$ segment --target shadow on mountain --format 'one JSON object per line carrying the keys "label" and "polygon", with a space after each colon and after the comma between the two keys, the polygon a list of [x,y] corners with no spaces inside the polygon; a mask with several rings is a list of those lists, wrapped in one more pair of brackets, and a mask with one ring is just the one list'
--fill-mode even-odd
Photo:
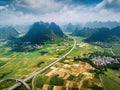
{"label": "shadow on mountain", "polygon": [[44,55],[48,53],[48,51],[40,51],[39,53],[42,55]]}
{"label": "shadow on mountain", "polygon": [[15,40],[10,40],[6,45],[6,46],[11,48],[11,52],[15,52],[13,51],[18,52],[31,52],[36,50],[33,46],[33,44],[26,44],[25,42],[21,42],[21,39],[13,39]]}
{"label": "shadow on mountain", "polygon": [[[41,48],[41,45],[44,45],[44,43],[48,43],[48,42],[52,43],[54,42],[58,42],[64,39],[64,37],[66,37],[63,33],[59,26],[54,23],[55,22],[50,23],[39,21],[41,22],[36,22],[34,23],[26,34],[27,35],[21,36],[23,37],[15,38],[13,39],[8,42],[7,46],[11,47],[13,49],[10,51],[23,52],[30,52],[34,51],[39,48]],[[48,52],[43,52],[40,54],[44,54]]]}
{"label": "shadow on mountain", "polygon": [[78,36],[86,38],[83,40],[88,43],[98,45],[104,47],[108,47],[108,48],[112,46],[113,43],[120,43],[120,26],[118,26],[116,27],[111,29],[107,28],[103,27],[105,28],[84,28],[82,29],[76,28],[72,33],[73,36]]}

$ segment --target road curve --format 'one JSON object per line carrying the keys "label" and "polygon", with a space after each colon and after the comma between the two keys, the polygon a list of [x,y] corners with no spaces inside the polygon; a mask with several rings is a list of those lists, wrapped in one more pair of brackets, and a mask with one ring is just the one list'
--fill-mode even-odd
{"label": "road curve", "polygon": [[19,82],[19,83],[24,85],[25,86],[27,90],[31,90],[31,89],[28,85],[27,83],[22,80],[14,78],[8,78],[1,80],[0,83],[7,80],[13,80]]}
{"label": "road curve", "polygon": [[[76,45],[76,41],[73,37],[74,43],[74,44],[72,48],[70,50],[70,51],[69,51],[64,55],[52,63],[40,70],[34,73],[30,76],[29,76],[23,80],[25,82],[32,78],[38,74],[42,73],[43,72],[52,66],[56,63],[63,59],[69,54],[72,53],[70,52],[74,50],[72,49],[74,49]],[[10,87],[8,90],[12,90],[16,88],[21,85],[21,83],[17,83],[19,84],[16,84]]]}

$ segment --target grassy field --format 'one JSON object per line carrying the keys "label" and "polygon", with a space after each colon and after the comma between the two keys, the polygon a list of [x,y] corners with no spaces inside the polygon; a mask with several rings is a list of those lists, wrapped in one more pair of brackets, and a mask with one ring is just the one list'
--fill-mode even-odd
{"label": "grassy field", "polygon": [[[54,89],[57,90],[72,90],[76,89],[74,90],[80,90],[81,87],[81,90],[91,89],[94,90],[103,90],[103,88],[100,81],[99,76],[97,77],[95,77],[94,73],[89,73],[88,70],[91,69],[91,65],[88,69],[87,67],[90,65],[84,62],[78,62],[80,63],[71,61],[67,64],[62,63],[60,62],[56,64],[60,66],[57,66],[55,65],[48,70],[44,73],[37,76],[34,80],[35,90],[41,89],[45,90],[49,90],[49,86],[50,88],[52,85],[52,89],[51,90],[57,86],[57,88],[65,88],[63,89]],[[89,83],[87,83],[87,88],[85,83],[83,86],[83,82],[84,84],[86,80],[87,81],[88,79]],[[71,88],[75,88],[73,89]]]}
{"label": "grassy field", "polygon": [[112,79],[117,83],[120,85],[120,76],[119,78],[120,74],[120,69],[119,71],[115,70],[108,69],[106,73],[105,71],[105,73],[108,77]]}
{"label": "grassy field", "polygon": [[105,75],[100,75],[101,80],[106,90],[120,90],[120,85],[119,85],[116,83],[111,79],[107,76]]}
{"label": "grassy field", "polygon": [[[94,74],[93,73],[89,73],[90,72],[86,69],[85,68],[90,66],[84,66],[87,64],[83,63],[84,64],[81,68],[74,68],[76,66],[73,66],[79,63],[73,63],[73,58],[76,56],[82,56],[85,54],[94,52],[98,51],[103,52],[105,51],[110,52],[110,49],[108,48],[102,48],[98,46],[92,45],[84,42],[83,40],[84,38],[79,37],[75,37],[77,44],[75,48],[67,57],[68,61],[70,60],[70,62],[64,62],[65,60],[56,64],[54,67],[58,69],[60,73],[59,77],[55,74],[51,76],[47,76],[45,75],[52,71],[50,70],[52,69],[47,70],[46,72],[41,75],[38,75],[35,79],[35,88],[49,88],[47,89],[52,90],[54,86],[52,85],[58,85],[62,86],[63,90],[67,88],[65,86],[68,84],[66,83],[70,83],[74,84],[70,87],[67,87],[71,90],[73,89],[78,90],[79,86],[84,90],[85,89],[90,89],[90,88],[94,90],[103,90],[103,86],[101,85],[101,81],[102,81],[103,84],[106,89],[107,90],[119,90],[119,87],[117,83],[116,82],[120,82],[120,80],[118,77],[119,74],[120,76],[120,73],[116,71],[113,71],[109,69],[108,70],[105,74],[109,76],[101,75],[100,76],[101,80],[100,82],[100,80],[99,77],[91,77],[94,76]],[[73,45],[73,41],[68,41],[70,42],[63,42],[56,44],[47,44],[41,48],[33,52],[10,52],[10,48],[3,47],[6,42],[2,43],[0,43],[0,52],[0,79],[11,77],[17,78],[21,78],[22,79],[46,66],[57,59],[59,57],[66,53],[72,46]],[[65,79],[61,78],[61,70],[67,70],[64,76],[70,75]],[[73,73],[75,69],[76,69],[76,72],[80,69],[79,74],[78,76],[73,75]],[[66,69],[64,66],[66,63],[68,66]],[[114,80],[115,82],[114,82],[110,79],[109,78],[115,79]],[[110,84],[112,89],[109,88]],[[83,75],[83,72],[85,72],[85,75]],[[82,64],[82,63],[80,63],[80,67]],[[77,83],[80,82],[80,85]],[[58,81],[58,83],[55,82]],[[85,77],[86,75],[86,79]],[[63,84],[64,82],[64,86]]]}
{"label": "grassy field", "polygon": [[[63,89],[55,89],[58,90],[79,90],[80,88],[84,90],[89,89],[96,90],[94,89],[99,90],[103,90],[103,88],[101,84],[101,82],[98,76],[97,78],[95,77],[94,79],[94,73],[90,73],[88,69],[92,68],[87,63],[83,62],[74,62],[73,60],[74,56],[83,56],[81,55],[86,54],[92,52],[99,51],[103,52],[104,50],[104,49],[98,46],[91,45],[87,43],[83,42],[83,38],[79,37],[75,37],[75,38],[77,41],[77,45],[75,49],[68,55],[66,59],[61,61],[62,62],[58,62],[55,66],[54,64],[53,69],[50,69],[43,74],[44,75],[39,75],[36,77],[34,83],[35,81],[35,90],[40,89],[52,90],[57,86],[59,87],[57,88],[61,88]],[[88,80],[90,84],[86,84],[88,85],[88,87],[84,87],[83,83],[84,83],[85,80]],[[40,88],[39,86],[40,84]],[[56,76],[57,75],[59,76]]]}
{"label": "grassy field", "polygon": [[113,69],[108,69],[107,72],[106,71],[104,75],[100,75],[101,80],[103,84],[106,89],[107,90],[120,90],[120,80],[119,75],[120,77],[120,71],[112,70]]}
{"label": "grassy field", "polygon": [[[100,51],[101,52],[105,52],[103,51],[111,53],[110,48],[101,48],[101,47],[89,44],[82,41],[83,39],[84,38],[76,37],[77,42],[77,46],[70,55],[71,56],[83,56],[81,55],[91,52]],[[110,69],[109,68],[105,74],[108,76],[102,75],[100,75],[100,76],[102,83],[106,89],[107,90],[120,90],[120,78],[117,77],[120,76],[120,71],[115,71]],[[112,47],[113,52],[118,55],[120,55],[120,47],[119,49],[120,45],[114,45],[114,47]],[[101,90],[101,89],[94,86],[92,88],[96,90],[100,90],[99,89]],[[92,80],[87,80],[83,83],[86,83],[87,81],[88,84],[89,86],[89,84],[91,81]],[[83,88],[86,87],[88,86],[84,86],[83,84]],[[112,78],[112,80],[110,79],[108,78]],[[88,85],[86,84],[84,84],[86,85]],[[96,87],[97,89],[95,89]]]}
{"label": "grassy field", "polygon": [[77,45],[75,49],[71,52],[69,56],[74,56],[72,57],[77,56],[83,56],[81,55],[85,54],[97,51],[103,52],[104,50],[104,49],[98,46],[92,45],[84,42],[83,39],[85,38],[79,37],[75,37],[76,41],[77,41]]}
{"label": "grassy field", "polygon": [[119,75],[120,77],[120,71],[119,71],[108,69],[106,73],[105,71],[105,75],[100,75],[102,83],[103,83],[106,89],[107,90],[120,90],[120,80]]}
{"label": "grassy field", "polygon": [[115,55],[120,56],[120,44],[114,44],[112,47],[112,49],[115,54]]}
{"label": "grassy field", "polygon": [[[72,46],[69,44],[74,42],[73,41],[70,41],[66,42],[62,42],[58,44],[47,44],[41,48],[38,49],[32,52],[15,52],[9,51],[12,49],[4,45],[8,42],[0,42],[0,79],[7,78],[18,78],[22,79],[37,71],[46,66],[54,61],[60,56],[66,53]],[[42,61],[43,63],[38,67],[37,65],[41,63]]]}

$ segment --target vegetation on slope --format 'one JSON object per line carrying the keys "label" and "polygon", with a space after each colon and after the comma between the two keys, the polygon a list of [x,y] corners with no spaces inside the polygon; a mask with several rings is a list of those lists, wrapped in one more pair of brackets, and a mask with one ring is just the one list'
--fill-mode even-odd
{"label": "vegetation on slope", "polygon": [[0,28],[0,37],[1,41],[3,38],[5,40],[14,38],[20,34],[15,30],[17,29],[13,29],[15,28],[8,26],[10,27],[4,27]]}
{"label": "vegetation on slope", "polygon": [[59,26],[54,23],[53,22],[49,24],[50,23],[41,22],[37,22],[35,23],[34,23],[28,32],[23,38],[22,36],[22,41],[27,42],[27,41],[33,43],[42,43],[44,41],[48,41],[46,40],[53,41],[54,41],[58,39],[59,38],[63,38],[64,36],[63,32],[62,31]]}
{"label": "vegetation on slope", "polygon": [[81,29],[77,28],[75,30],[72,34],[73,35],[87,38],[85,40],[85,41],[90,43],[99,45],[105,47],[111,47],[112,45],[112,43],[120,43],[120,26],[110,29],[108,28],[92,28],[94,29],[89,28],[85,28]]}

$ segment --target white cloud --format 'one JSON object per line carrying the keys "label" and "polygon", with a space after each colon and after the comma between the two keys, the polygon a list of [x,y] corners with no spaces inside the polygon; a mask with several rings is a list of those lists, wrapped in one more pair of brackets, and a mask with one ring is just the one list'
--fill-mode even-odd
{"label": "white cloud", "polygon": [[0,11],[3,10],[4,10],[9,6],[7,5],[3,6],[0,6]]}
{"label": "white cloud", "polygon": [[103,8],[109,10],[115,11],[116,12],[120,12],[120,0],[104,0],[99,4],[98,3],[97,8]]}
{"label": "white cloud", "polygon": [[58,3],[53,0],[16,0],[15,4],[13,5],[16,5],[12,7],[14,7],[18,10],[23,11],[25,13],[36,13],[34,14],[39,13],[47,13],[56,12],[60,10],[62,8],[63,4],[59,2],[60,3]]}
{"label": "white cloud", "polygon": [[3,10],[5,7],[4,6],[0,6],[0,10]]}
{"label": "white cloud", "polygon": [[[56,0],[16,0],[18,1],[14,3],[14,7],[13,5],[11,5],[5,10],[0,12],[0,24],[15,24],[32,23],[36,21],[40,21],[41,20],[51,22],[53,21],[59,23],[67,23],[71,22],[76,23],[82,22],[83,23],[91,21],[97,21],[95,20],[102,21],[109,21],[107,20],[116,21],[120,21],[120,12],[118,12],[114,13],[113,10],[106,8],[107,5],[111,5],[114,0],[105,0],[99,4],[95,6],[89,6],[80,5],[78,6],[66,4],[62,2],[56,2]],[[119,0],[115,0],[117,1]],[[112,6],[111,7],[112,9]]]}

